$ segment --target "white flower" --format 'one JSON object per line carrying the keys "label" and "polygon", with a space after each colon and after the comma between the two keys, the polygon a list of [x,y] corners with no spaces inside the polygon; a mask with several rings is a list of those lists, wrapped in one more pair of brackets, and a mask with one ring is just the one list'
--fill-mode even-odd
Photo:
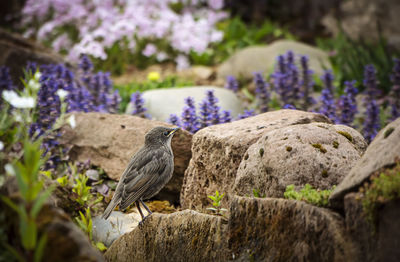
{"label": "white flower", "polygon": [[13,166],[9,163],[5,165],[4,168],[7,174],[12,175],[10,176],[15,176],[16,174]]}
{"label": "white flower", "polygon": [[68,94],[68,91],[66,91],[62,89],[58,89],[56,93],[56,94],[61,98],[59,99],[63,101]]}
{"label": "white flower", "polygon": [[76,126],[75,115],[71,115],[68,119],[68,122],[72,129],[73,127],[73,130]]}
{"label": "white flower", "polygon": [[35,78],[36,82],[39,82],[40,78],[42,75],[38,70],[34,75],[34,80]]}
{"label": "white flower", "polygon": [[0,150],[1,152],[4,148],[4,144],[1,140],[0,142]]}
{"label": "white flower", "polygon": [[28,86],[33,90],[38,90],[40,88],[40,84],[39,82],[34,80],[35,79],[30,79],[28,83]]}
{"label": "white flower", "polygon": [[13,106],[13,107],[18,108],[33,108],[35,105],[35,99],[31,97],[21,97],[14,91],[5,90],[2,94],[3,99],[5,100]]}
{"label": "white flower", "polygon": [[13,111],[12,110],[12,114],[14,117],[16,122],[23,122],[23,119],[21,114],[19,113],[21,112]]}

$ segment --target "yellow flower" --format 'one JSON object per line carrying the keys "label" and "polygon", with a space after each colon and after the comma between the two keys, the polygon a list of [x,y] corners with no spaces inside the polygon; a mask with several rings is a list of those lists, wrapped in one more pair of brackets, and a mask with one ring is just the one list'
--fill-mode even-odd
{"label": "yellow flower", "polygon": [[158,81],[160,78],[160,74],[157,72],[153,72],[155,71],[151,72],[147,75],[147,79],[151,81]]}

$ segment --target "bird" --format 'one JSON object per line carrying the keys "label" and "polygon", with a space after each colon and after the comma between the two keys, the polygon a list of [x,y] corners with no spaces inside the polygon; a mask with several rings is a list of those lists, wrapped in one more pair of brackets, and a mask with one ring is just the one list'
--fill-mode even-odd
{"label": "bird", "polygon": [[[103,213],[102,218],[107,219],[118,204],[120,210],[124,210],[129,207],[132,203],[135,203],[142,219],[139,223],[140,226],[152,212],[143,201],[152,197],[160,191],[172,177],[174,166],[174,158],[171,146],[171,141],[174,133],[181,128],[170,128],[158,126],[146,133],[143,147],[136,152],[132,157],[128,165],[124,171],[119,181],[112,199]],[[147,210],[148,215],[144,216],[140,207],[140,203]]]}

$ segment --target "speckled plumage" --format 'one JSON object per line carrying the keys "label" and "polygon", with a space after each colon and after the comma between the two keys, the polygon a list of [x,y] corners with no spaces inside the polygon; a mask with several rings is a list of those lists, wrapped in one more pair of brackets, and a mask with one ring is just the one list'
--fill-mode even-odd
{"label": "speckled plumage", "polygon": [[121,211],[133,203],[136,203],[143,219],[145,218],[140,210],[139,201],[149,212],[149,210],[142,200],[149,199],[158,193],[172,177],[174,167],[173,154],[171,147],[171,140],[177,128],[155,127],[146,134],[144,146],[132,157],[127,167],[121,177],[113,197],[101,218],[107,219],[118,204]]}

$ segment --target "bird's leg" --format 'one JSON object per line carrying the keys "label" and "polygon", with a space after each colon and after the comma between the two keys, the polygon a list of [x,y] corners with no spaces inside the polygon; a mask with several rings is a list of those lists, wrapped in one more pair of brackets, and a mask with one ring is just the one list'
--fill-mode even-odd
{"label": "bird's leg", "polygon": [[136,201],[135,203],[140,214],[143,222],[144,219],[144,216],[142,211],[141,210],[139,203],[139,201]]}
{"label": "bird's leg", "polygon": [[141,203],[145,208],[148,212],[149,214],[145,217],[147,217],[152,214],[151,210],[146,206],[142,199],[139,200]]}

